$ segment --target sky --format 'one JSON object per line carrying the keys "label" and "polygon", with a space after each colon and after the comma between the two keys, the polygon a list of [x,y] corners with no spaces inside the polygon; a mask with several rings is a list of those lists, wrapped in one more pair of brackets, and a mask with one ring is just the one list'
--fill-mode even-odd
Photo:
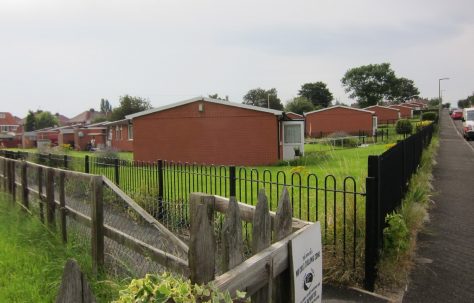
{"label": "sky", "polygon": [[240,102],[247,91],[254,88],[277,89],[279,97],[285,102],[296,96],[302,84],[320,81],[326,83],[338,102],[353,103],[339,81],[348,69],[363,65],[389,62],[397,76],[412,79],[424,98],[438,97],[438,78],[450,77],[441,83],[443,101],[455,104],[474,92],[474,0],[416,0],[280,1],[245,1],[118,0],[0,0],[0,111],[7,111],[20,117],[26,116],[28,110],[42,109],[72,117],[89,108],[99,109],[100,98],[106,98],[115,107],[124,94],[146,98],[156,107],[195,97],[217,93],[221,96],[228,95],[231,101]]}

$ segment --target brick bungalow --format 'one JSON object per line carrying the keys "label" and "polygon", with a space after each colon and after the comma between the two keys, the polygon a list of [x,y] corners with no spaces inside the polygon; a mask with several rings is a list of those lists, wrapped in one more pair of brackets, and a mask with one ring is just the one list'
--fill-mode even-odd
{"label": "brick bungalow", "polygon": [[111,148],[118,151],[133,151],[133,125],[131,120],[127,119],[122,119],[124,120],[115,121],[104,124],[105,127],[107,127],[107,141],[106,145]]}
{"label": "brick bungalow", "polygon": [[413,117],[413,108],[411,107],[399,104],[395,104],[397,105],[391,105],[388,107],[392,108],[399,109],[400,113],[400,117],[404,119],[409,119]]}
{"label": "brick bungalow", "polygon": [[298,150],[304,152],[303,121],[292,121],[281,111],[201,97],[191,99],[126,116],[126,118],[133,120],[134,133],[133,135],[134,159],[142,161],[154,161],[160,159],[172,161],[232,165],[268,165],[284,159],[293,159]]}
{"label": "brick bungalow", "polygon": [[316,138],[323,137],[336,132],[343,132],[352,135],[357,135],[361,132],[371,136],[377,127],[377,117],[373,111],[338,105],[335,106],[326,108],[310,112],[304,114],[306,123],[305,124],[305,132],[307,136]]}
{"label": "brick bungalow", "polygon": [[375,112],[377,119],[378,124],[392,124],[396,123],[396,121],[400,119],[400,110],[395,108],[392,108],[384,106],[377,105],[373,105],[365,108],[363,109]]}

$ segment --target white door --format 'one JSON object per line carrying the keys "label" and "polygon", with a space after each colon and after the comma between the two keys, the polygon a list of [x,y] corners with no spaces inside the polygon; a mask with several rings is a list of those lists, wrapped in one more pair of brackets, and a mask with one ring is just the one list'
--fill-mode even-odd
{"label": "white door", "polygon": [[282,136],[283,134],[283,160],[292,160],[299,156],[302,156],[304,152],[304,121],[283,121],[282,123],[283,131]]}

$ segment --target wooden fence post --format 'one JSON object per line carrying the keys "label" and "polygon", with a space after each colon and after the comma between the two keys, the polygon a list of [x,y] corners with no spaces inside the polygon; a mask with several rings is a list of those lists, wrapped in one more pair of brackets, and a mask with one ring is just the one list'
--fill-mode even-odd
{"label": "wooden fence post", "polygon": [[3,191],[6,192],[8,191],[7,187],[8,182],[7,175],[7,159],[3,159],[3,183],[2,181],[3,187]]}
{"label": "wooden fence post", "polygon": [[226,272],[233,268],[241,263],[243,259],[242,232],[242,225],[240,217],[240,211],[235,197],[231,196],[229,200],[229,206],[226,212],[221,234],[222,252],[222,270]]}
{"label": "wooden fence post", "polygon": [[23,205],[27,210],[29,207],[29,192],[28,188],[27,169],[27,165],[26,161],[23,161],[22,164],[21,169],[22,167],[21,173],[22,193],[22,201]]}
{"label": "wooden fence post", "polygon": [[47,223],[51,225],[55,225],[55,211],[54,190],[54,169],[50,167],[50,168],[47,169],[46,192],[46,215]]}
{"label": "wooden fence post", "polygon": [[93,176],[91,181],[92,193],[92,213],[91,217],[92,221],[91,233],[92,247],[92,257],[93,273],[97,275],[97,274],[103,270],[104,262],[104,228],[103,224],[104,220],[103,211],[103,195],[102,176]]}
{"label": "wooden fence post", "polygon": [[216,240],[214,232],[214,197],[199,193],[192,193],[190,197],[190,242],[188,255],[188,259],[190,270],[192,283],[203,284],[208,282],[214,280],[215,276],[216,244]]}
{"label": "wooden fence post", "polygon": [[59,174],[59,191],[60,213],[60,221],[61,231],[63,243],[67,243],[67,221],[66,214],[65,193],[65,173],[66,172],[62,171]]}
{"label": "wooden fence post", "polygon": [[41,166],[38,166],[38,173],[37,171],[38,177],[38,193],[39,205],[40,209],[39,210],[40,214],[40,218],[41,222],[44,222],[44,209],[43,190],[43,171]]}
{"label": "wooden fence post", "polygon": [[[252,242],[252,254],[254,255],[271,245],[271,235],[272,231],[271,226],[271,217],[269,212],[268,201],[263,188],[259,190],[258,197],[258,201],[253,219]],[[268,303],[271,296],[272,287],[271,270],[271,264],[270,266],[268,276],[268,284],[256,292],[251,298],[252,303]]]}
{"label": "wooden fence post", "polygon": [[[286,237],[292,233],[292,208],[290,203],[289,196],[287,189],[284,187],[279,203],[275,218],[275,224],[274,228],[275,236],[275,241],[279,241]],[[290,286],[291,281],[289,268],[290,268],[288,263],[288,268],[279,275],[273,282],[273,290],[272,301],[276,303],[281,303],[290,302],[291,300],[290,293],[291,295]]]}
{"label": "wooden fence post", "polygon": [[12,199],[14,201],[16,201],[16,184],[15,180],[16,178],[15,163],[16,162],[12,161],[10,163],[10,168],[11,172],[10,175],[10,179]]}

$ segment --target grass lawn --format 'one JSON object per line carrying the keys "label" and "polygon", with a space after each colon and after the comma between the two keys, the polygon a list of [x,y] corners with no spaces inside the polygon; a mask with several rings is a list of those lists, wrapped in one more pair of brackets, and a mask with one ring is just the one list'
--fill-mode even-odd
{"label": "grass lawn", "polygon": [[[86,274],[91,273],[91,267],[89,253],[74,244],[63,245],[57,237],[46,230],[40,221],[21,210],[19,206],[10,201],[7,195],[0,193],[0,302],[54,302],[60,285],[64,264],[68,258],[75,258],[80,264],[81,268]],[[99,281],[89,278],[94,292],[99,302],[109,302],[118,296],[118,289],[124,286],[110,281]]]}

